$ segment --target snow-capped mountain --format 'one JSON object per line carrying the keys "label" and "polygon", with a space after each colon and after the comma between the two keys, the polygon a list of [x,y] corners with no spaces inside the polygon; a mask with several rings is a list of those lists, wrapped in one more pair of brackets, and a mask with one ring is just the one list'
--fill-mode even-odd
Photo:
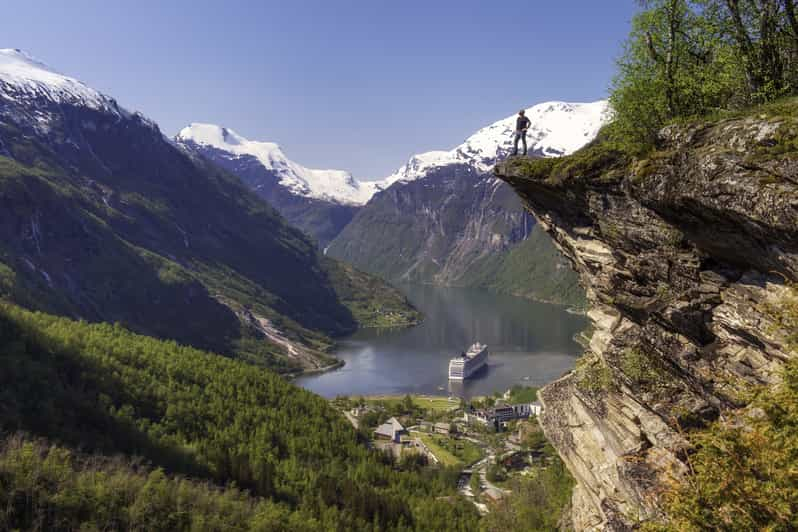
{"label": "snow-capped mountain", "polygon": [[[512,148],[516,114],[481,129],[452,150],[427,152],[413,156],[399,170],[378,183],[384,191],[374,196],[330,244],[327,254],[351,263],[361,269],[389,279],[450,285],[497,286],[549,300],[574,300],[557,294],[576,294],[575,278],[562,273],[568,270],[546,237],[533,229],[534,221],[525,212],[515,193],[507,185],[493,177],[490,171],[497,160],[507,156]],[[610,117],[606,100],[590,103],[545,102],[525,110],[532,124],[526,138],[530,156],[549,157],[570,154],[592,140]],[[523,279],[510,278],[519,264],[525,264],[537,273],[526,272]],[[505,258],[513,261],[514,267],[503,268]]]}
{"label": "snow-capped mountain", "polygon": [[[122,118],[134,118],[156,129],[156,124],[139,113],[132,113],[119,105],[114,98],[105,95],[74,78],[62,74],[19,49],[0,49],[0,102],[4,101],[9,104],[19,104],[12,109],[17,115],[16,119],[23,119],[39,132],[46,133],[54,121],[61,119],[58,105],[67,105],[84,108]],[[53,103],[56,106],[34,105],[36,101]],[[12,108],[6,107],[7,112]]]}
{"label": "snow-capped mountain", "polygon": [[[602,100],[590,103],[571,103],[555,101],[541,103],[524,110],[532,123],[527,135],[529,154],[546,157],[567,155],[574,152],[594,138],[600,129],[611,118],[607,100]],[[430,151],[412,156],[405,165],[383,180],[377,182],[379,188],[385,188],[396,181],[410,181],[424,176],[432,169],[454,164],[465,164],[482,173],[487,172],[497,161],[511,152],[517,115],[512,115],[481,129],[450,151]]]}
{"label": "snow-capped mountain", "polygon": [[279,179],[279,184],[299,196],[348,205],[361,205],[366,203],[374,193],[374,185],[361,183],[348,172],[341,170],[327,170],[309,169],[287,158],[278,144],[271,142],[253,141],[245,138],[231,129],[212,124],[200,123],[192,123],[178,133],[175,139],[180,144],[192,143],[201,147],[210,147],[227,153],[231,158],[242,157],[254,157],[267,170],[274,173]]}
{"label": "snow-capped mountain", "polygon": [[18,49],[0,49],[0,96],[6,99],[29,98],[45,97],[55,102],[77,104],[96,109],[102,109],[113,107],[111,99],[106,97],[78,80],[61,74],[57,72]]}
{"label": "snow-capped mountain", "polygon": [[[1,50],[0,55],[0,279],[0,296],[36,309],[95,322],[120,322],[133,331],[247,359],[283,371],[321,367],[330,361],[318,351],[326,336],[352,333],[358,323],[343,297],[371,298],[375,290],[383,294],[383,287],[331,260],[320,257],[315,243],[289,224],[236,177],[204,159],[188,156],[185,150],[166,139],[154,123],[117,105],[115,100],[17,50]],[[367,304],[382,315],[381,301]]]}
{"label": "snow-capped mountain", "polygon": [[270,142],[250,141],[231,129],[211,124],[193,123],[179,132],[173,141],[189,153],[203,157],[240,177],[248,186],[280,212],[290,223],[314,238],[324,248],[351,220],[357,211],[374,193],[377,185],[358,182],[350,173],[338,170],[319,170],[307,168],[288,159],[277,144]]}
{"label": "snow-capped mountain", "polygon": [[[350,205],[364,205],[376,193],[399,181],[409,181],[423,176],[431,169],[454,164],[467,164],[479,172],[487,172],[498,160],[511,152],[516,115],[512,115],[479,130],[454,149],[447,151],[430,151],[412,156],[405,165],[386,178],[375,181],[358,181],[347,171],[310,169],[288,159],[277,143],[248,140],[229,128],[211,124],[194,123],[183,129],[176,137],[176,142],[184,144],[191,143],[228,153],[232,157],[255,157],[265,169],[274,172],[280,179],[279,184],[299,196]],[[556,156],[570,154],[594,138],[609,117],[608,103],[603,100],[589,103],[545,102],[529,108],[525,112],[532,122],[527,137],[530,154],[541,156]]]}

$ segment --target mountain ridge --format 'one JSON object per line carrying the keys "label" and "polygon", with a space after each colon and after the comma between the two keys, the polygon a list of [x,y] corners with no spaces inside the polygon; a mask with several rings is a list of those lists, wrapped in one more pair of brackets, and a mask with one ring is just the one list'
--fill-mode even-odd
{"label": "mountain ridge", "polygon": [[[416,155],[385,181],[394,182],[370,200],[332,242],[327,251],[330,256],[346,261],[359,268],[392,281],[430,282],[435,284],[482,287],[577,307],[583,304],[576,278],[545,236],[534,240],[536,247],[520,245],[534,233],[539,236],[533,219],[525,212],[513,191],[489,173],[488,168],[511,151],[515,116],[510,116],[482,128],[455,149]],[[606,100],[585,104],[547,102],[531,107],[528,112],[533,120],[529,141],[530,152],[538,155],[568,153],[592,139],[610,115]],[[522,264],[544,262],[534,275],[524,275],[518,283],[511,276],[525,269]]]}
{"label": "mountain ridge", "polygon": [[287,158],[279,145],[273,142],[252,141],[240,135],[230,128],[206,123],[193,123],[179,131],[174,140],[180,144],[193,144],[203,147],[210,147],[228,154],[232,157],[254,157],[267,170],[274,172],[279,179],[278,184],[297,195],[344,205],[364,205],[378,188],[377,182],[359,182],[349,172],[342,170],[319,170],[307,168]]}
{"label": "mountain ridge", "polygon": [[[541,102],[524,110],[531,123],[527,136],[529,154],[541,156],[556,156],[570,154],[594,138],[603,124],[607,122],[611,113],[607,100],[599,100],[594,102],[584,103],[556,101]],[[511,153],[517,115],[514,114],[479,129],[462,143],[450,150],[435,150],[412,155],[408,162],[392,174],[378,182],[390,184],[409,181],[421,178],[432,168],[456,164],[467,164],[480,173],[488,173],[499,159],[507,156]]]}
{"label": "mountain ridge", "polygon": [[[331,345],[330,337],[353,332],[358,323],[348,305],[356,305],[357,280],[343,288],[351,297],[345,302],[331,279],[352,280],[344,267],[320,255],[314,243],[300,231],[287,225],[275,210],[249,190],[240,179],[205,160],[191,157],[171,143],[153,121],[120,107],[115,100],[73,79],[53,72],[19,51],[0,51],[0,220],[0,262],[3,270],[2,295],[33,308],[93,321],[119,321],[135,332],[167,338],[217,352],[239,356],[287,372],[325,367],[333,361],[324,353]],[[394,293],[392,309],[399,310],[403,298]],[[360,303],[357,313],[366,316]]]}

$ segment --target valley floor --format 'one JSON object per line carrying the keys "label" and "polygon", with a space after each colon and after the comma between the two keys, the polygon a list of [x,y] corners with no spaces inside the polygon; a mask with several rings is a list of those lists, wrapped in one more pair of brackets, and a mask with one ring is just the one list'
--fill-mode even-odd
{"label": "valley floor", "polygon": [[[555,505],[553,515],[563,508],[570,495],[571,480],[558,457],[546,440],[534,416],[527,419],[511,421],[497,429],[492,426],[467,421],[465,413],[474,408],[485,408],[497,402],[497,396],[473,398],[469,403],[453,396],[409,395],[379,395],[355,397],[338,397],[331,402],[361,434],[369,447],[381,450],[398,464],[417,462],[428,468],[453,468],[459,473],[458,492],[473,504],[489,523],[492,513],[500,512],[528,497],[530,492],[539,493],[556,487],[556,496],[550,496],[546,503]],[[514,402],[535,401],[536,389],[517,386],[507,397]],[[376,432],[396,420],[403,430],[393,440]]]}

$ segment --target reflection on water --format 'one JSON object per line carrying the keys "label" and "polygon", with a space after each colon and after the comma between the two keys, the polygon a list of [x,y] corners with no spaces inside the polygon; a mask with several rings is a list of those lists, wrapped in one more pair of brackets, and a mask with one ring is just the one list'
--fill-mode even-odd
{"label": "reflection on water", "polygon": [[[557,378],[572,367],[580,348],[572,337],[586,326],[585,317],[567,313],[564,308],[480,290],[409,285],[400,287],[414,305],[424,313],[425,320],[420,326],[403,330],[363,330],[343,341],[336,355],[346,362],[344,367],[328,373],[301,378],[296,383],[324,396],[396,393],[449,393],[465,397],[501,391],[515,384],[540,385]],[[447,377],[448,360],[477,341],[488,344],[490,354],[488,367],[466,382],[448,382]]]}

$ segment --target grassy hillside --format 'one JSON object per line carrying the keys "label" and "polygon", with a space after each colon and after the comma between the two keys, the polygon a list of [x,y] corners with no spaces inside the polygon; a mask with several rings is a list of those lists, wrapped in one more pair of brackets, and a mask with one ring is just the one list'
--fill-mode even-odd
{"label": "grassy hillside", "polygon": [[586,304],[585,293],[579,284],[577,275],[555,247],[550,238],[539,225],[535,225],[528,238],[516,244],[505,253],[487,259],[475,264],[462,280],[467,285],[487,288],[499,292],[541,301],[563,304],[576,309],[583,309]]}
{"label": "grassy hillside", "polygon": [[325,259],[324,263],[330,273],[330,280],[340,300],[350,311],[361,327],[404,327],[418,324],[422,316],[399,291],[373,275],[364,273],[345,263],[332,259]]}
{"label": "grassy hillside", "polygon": [[[285,372],[328,365],[329,338],[353,332],[360,323],[337,293],[364,279],[363,275],[336,288],[338,267],[320,256],[314,242],[284,220],[234,176],[200,158],[193,159],[167,142],[155,127],[132,116],[124,125],[95,110],[65,107],[63,123],[55,123],[45,137],[0,117],[0,132],[8,157],[0,156],[0,261],[8,271],[0,288],[1,295],[29,308],[97,322],[120,322],[133,331],[243,358]],[[265,325],[279,331],[284,340],[302,345],[305,358],[290,357],[283,345],[264,332]],[[376,281],[370,279],[360,293],[367,299]],[[379,301],[367,301],[354,310],[366,305],[379,311]],[[390,290],[383,285],[378,292],[385,295]],[[62,136],[75,140],[64,144]]]}
{"label": "grassy hillside", "polygon": [[[165,512],[179,521],[178,529],[188,529],[187,516],[170,512],[178,503],[185,513],[193,492],[210,520],[217,518],[225,504],[237,512],[230,519],[257,518],[258,508],[283,517],[298,511],[304,524],[318,518],[327,529],[368,530],[374,523],[383,529],[409,528],[422,530],[471,528],[476,517],[471,506],[436,500],[437,495],[455,494],[456,473],[447,471],[396,471],[387,459],[364,448],[351,426],[322,398],[293,386],[268,370],[187,347],[137,335],[117,325],[89,324],[29,311],[2,302],[0,314],[0,432],[21,431],[88,452],[142,456],[169,478],[156,473],[145,480],[125,465],[107,467],[106,462],[75,460],[57,450],[50,452],[7,444],[0,460],[0,494],[24,493],[0,511],[0,518],[22,528],[37,514],[60,523],[54,528],[69,529],[136,507],[138,497],[151,498],[151,518]],[[218,492],[173,479],[177,473],[223,485],[233,482],[249,496],[232,491]],[[68,485],[80,482],[84,492],[118,491],[118,498],[80,501]],[[22,452],[36,475],[21,475],[15,461]],[[41,468],[60,471],[57,483],[31,480],[51,474]],[[253,500],[250,496],[283,504],[282,509]],[[174,493],[173,488],[183,485],[186,493]],[[90,473],[101,469],[101,479]]]}

